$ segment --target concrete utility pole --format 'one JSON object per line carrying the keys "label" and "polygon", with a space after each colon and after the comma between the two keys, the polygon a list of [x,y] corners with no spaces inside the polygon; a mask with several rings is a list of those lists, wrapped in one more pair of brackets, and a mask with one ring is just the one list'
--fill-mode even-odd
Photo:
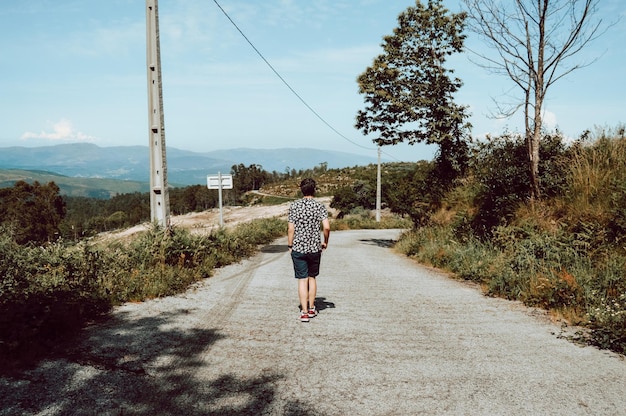
{"label": "concrete utility pole", "polygon": [[161,67],[157,0],[146,0],[147,50],[148,107],[149,111],[150,163],[150,187],[151,221],[156,222],[163,227],[170,227],[170,213],[167,174],[166,152],[164,124]]}
{"label": "concrete utility pole", "polygon": [[378,146],[378,153],[377,176],[376,199],[376,222],[380,222],[381,218],[381,148],[382,147]]}

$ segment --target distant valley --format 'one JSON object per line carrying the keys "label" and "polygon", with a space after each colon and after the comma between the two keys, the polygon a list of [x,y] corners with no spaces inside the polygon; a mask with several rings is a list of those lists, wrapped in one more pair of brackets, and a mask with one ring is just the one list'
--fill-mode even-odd
{"label": "distant valley", "polygon": [[[0,187],[12,186],[16,180],[37,181],[44,184],[52,180],[60,186],[63,194],[98,197],[106,197],[119,193],[148,191],[149,175],[149,150],[147,146],[134,146],[100,147],[94,144],[78,143],[39,147],[10,147],[0,148]],[[206,176],[219,173],[229,173],[233,165],[243,164],[247,166],[252,164],[261,165],[267,172],[307,169],[326,163],[328,168],[337,168],[366,165],[376,162],[376,158],[340,152],[300,148],[264,149],[243,149],[222,150],[200,153],[172,148],[167,148],[168,181],[173,186],[185,186],[199,184],[206,184]]]}

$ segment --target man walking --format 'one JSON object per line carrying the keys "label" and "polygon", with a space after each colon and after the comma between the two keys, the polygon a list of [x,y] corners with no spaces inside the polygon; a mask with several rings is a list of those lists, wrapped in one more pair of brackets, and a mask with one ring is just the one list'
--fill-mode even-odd
{"label": "man walking", "polygon": [[[324,205],[314,199],[316,184],[314,180],[309,177],[301,181],[300,187],[303,198],[292,203],[289,210],[288,221],[288,244],[294,267],[295,277],[298,281],[298,292],[301,309],[300,314],[300,320],[305,323],[318,314],[314,302],[316,297],[317,287],[316,278],[319,274],[321,255],[322,251],[327,248],[330,232],[330,225],[327,211]],[[322,224],[324,241],[321,240],[320,223]]]}

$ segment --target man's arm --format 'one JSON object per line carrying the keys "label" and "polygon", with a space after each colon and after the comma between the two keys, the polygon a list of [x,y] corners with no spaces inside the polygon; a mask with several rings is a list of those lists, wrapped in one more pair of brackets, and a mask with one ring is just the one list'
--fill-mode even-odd
{"label": "man's arm", "polygon": [[291,249],[293,245],[294,236],[295,230],[294,224],[290,222],[288,224],[288,234],[287,232],[288,240],[288,248]]}
{"label": "man's arm", "polygon": [[330,234],[330,223],[328,218],[324,218],[326,219],[322,220],[323,234],[324,240],[322,244],[322,249],[328,248],[327,247],[328,243]]}

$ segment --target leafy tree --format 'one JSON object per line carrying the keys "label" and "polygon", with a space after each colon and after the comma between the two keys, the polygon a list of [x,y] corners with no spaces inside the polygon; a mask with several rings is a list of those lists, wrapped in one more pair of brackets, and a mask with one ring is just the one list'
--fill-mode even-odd
{"label": "leafy tree", "polygon": [[261,165],[252,164],[247,167],[243,164],[231,166],[231,173],[233,176],[233,186],[235,194],[239,195],[252,190],[257,190],[263,186],[268,181],[269,175],[266,171],[264,171]]}
{"label": "leafy tree", "polygon": [[523,94],[523,98],[518,99],[506,108],[500,106],[499,110],[502,115],[509,116],[515,113],[522,106],[524,110],[525,134],[528,166],[531,179],[531,198],[540,198],[539,155],[542,130],[542,120],[543,104],[549,87],[570,72],[587,65],[582,63],[567,63],[590,42],[600,35],[601,21],[594,21],[593,17],[600,0],[463,0],[467,10],[470,29],[483,37],[495,56],[480,55],[489,70],[508,76]]}
{"label": "leafy tree", "polygon": [[59,226],[66,213],[64,200],[59,194],[60,189],[53,181],[44,186],[35,180],[32,185],[24,181],[17,181],[13,188],[0,189],[0,217],[3,223],[12,226],[15,241],[20,244],[30,243],[41,243],[55,239],[59,234]]}
{"label": "leafy tree", "polygon": [[320,174],[324,173],[328,171],[328,162],[320,162],[318,166],[314,167],[313,170],[316,173],[320,173]]}
{"label": "leafy tree", "polygon": [[[67,213],[60,227],[63,237],[74,239],[90,236],[96,233],[108,230],[112,227],[116,228],[135,225],[150,220],[149,193],[134,192],[127,194],[119,194],[109,199],[78,197],[64,197]],[[175,193],[173,197],[170,193],[170,201],[173,206],[176,202]],[[113,222],[110,217],[117,212],[124,212],[123,216],[118,213],[114,218]]]}
{"label": "leafy tree", "polygon": [[334,192],[333,198],[330,204],[331,208],[340,209],[340,215],[345,214],[358,207],[370,210],[375,208],[376,202],[375,184],[370,181],[357,180],[354,185],[342,187],[338,189]]}
{"label": "leafy tree", "polygon": [[412,169],[393,175],[384,182],[383,191],[383,198],[387,203],[392,212],[409,216],[416,227],[426,224],[430,215],[436,208],[439,204],[441,189],[433,183],[435,183],[433,178],[436,171],[436,163],[421,161],[413,165]]}
{"label": "leafy tree", "polygon": [[105,202],[105,210],[104,215],[108,216],[118,211],[124,211],[127,215],[127,221],[125,225],[134,225],[150,219],[150,204],[149,194],[137,192],[116,195]]}
{"label": "leafy tree", "polygon": [[386,36],[382,45],[384,52],[375,58],[371,67],[358,77],[359,92],[364,95],[365,109],[358,111],[355,127],[367,135],[373,133],[378,135],[373,141],[380,146],[402,143],[414,144],[420,142],[439,145],[438,161],[443,162],[453,172],[461,174],[467,162],[467,143],[470,125],[467,121],[466,107],[458,105],[453,101],[454,95],[462,85],[461,79],[452,77],[453,71],[445,67],[446,60],[450,55],[462,52],[465,38],[463,34],[465,13],[452,14],[442,4],[442,0],[429,0],[426,7],[418,0],[415,7],[410,7],[398,16],[399,25],[392,35]]}

